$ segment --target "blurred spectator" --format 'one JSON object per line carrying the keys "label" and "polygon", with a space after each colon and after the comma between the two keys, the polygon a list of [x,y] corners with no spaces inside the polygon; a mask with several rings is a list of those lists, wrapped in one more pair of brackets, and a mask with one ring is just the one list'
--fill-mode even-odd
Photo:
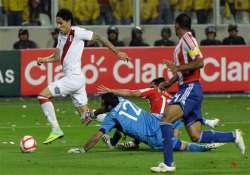
{"label": "blurred spectator", "polygon": [[4,24],[4,15],[3,11],[2,0],[0,0],[0,26],[3,26]]}
{"label": "blurred spectator", "polygon": [[60,29],[56,28],[51,32],[51,36],[52,40],[49,40],[47,44],[47,47],[50,48],[56,48],[58,41],[59,30]]}
{"label": "blurred spectator", "polygon": [[171,40],[170,41],[171,35],[171,29],[167,27],[164,27],[161,31],[161,35],[162,39],[155,41],[154,46],[174,46],[175,44],[175,42]]}
{"label": "blurred spectator", "polygon": [[43,8],[43,12],[48,15],[48,16],[51,20],[51,2],[53,1],[49,0],[41,0],[41,3]]}
{"label": "blurred spectator", "polygon": [[200,24],[204,24],[208,23],[208,18],[212,16],[211,15],[209,16],[210,9],[212,9],[213,5],[213,0],[196,0],[193,2],[193,6],[196,14],[197,19],[197,23]]}
{"label": "blurred spectator", "polygon": [[202,40],[200,44],[201,45],[220,45],[223,43],[219,40],[216,40],[216,30],[215,26],[208,26],[207,28],[206,26],[205,33],[206,35],[206,39]]}
{"label": "blurred spectator", "polygon": [[131,34],[131,40],[129,46],[149,46],[149,44],[145,43],[143,40],[142,35],[143,33],[141,27],[137,26],[133,28]]}
{"label": "blurred spectator", "polygon": [[171,6],[174,10],[174,18],[176,18],[180,13],[184,13],[184,12],[190,15],[191,17],[192,15],[190,13],[192,9],[192,6],[193,0],[170,0]]}
{"label": "blurred spectator", "polygon": [[75,0],[59,0],[59,9],[65,9],[69,10],[73,12],[74,10],[74,6]]}
{"label": "blurred spectator", "polygon": [[110,4],[110,5],[112,9],[113,14],[112,14],[114,19],[113,24],[119,25],[120,24],[131,24],[133,15],[133,11],[132,0],[109,0]]}
{"label": "blurred spectator", "polygon": [[94,25],[98,24],[97,18],[100,16],[100,8],[98,3],[97,0],[75,0],[75,6],[74,8],[75,16],[77,23],[81,24],[82,25]]}
{"label": "blurred spectator", "polygon": [[240,36],[238,36],[238,29],[237,25],[229,25],[228,27],[228,31],[229,35],[228,37],[223,39],[223,44],[226,45],[242,45],[246,44],[244,39]]}
{"label": "blurred spectator", "polygon": [[235,21],[236,12],[234,4],[234,0],[223,0],[225,1],[221,1],[221,5],[224,6],[223,22],[226,23],[234,23]]}
{"label": "blurred spectator", "polygon": [[159,2],[158,0],[141,0],[140,3],[140,11],[141,23],[144,24],[157,24],[159,23],[159,19],[158,8],[157,10]]}
{"label": "blurred spectator", "polygon": [[234,2],[236,14],[235,19],[237,24],[238,23],[242,23],[246,24],[249,23],[249,13],[250,1],[248,0],[235,0]]}
{"label": "blurred spectator", "polygon": [[120,47],[125,46],[123,41],[120,41],[119,38],[119,32],[118,28],[114,26],[110,26],[107,31],[108,39],[114,46],[116,46]]}
{"label": "blurred spectator", "polygon": [[173,10],[170,5],[170,0],[159,0],[158,11],[159,9],[159,15],[160,21],[158,21],[162,24],[173,24],[174,19],[173,16]]}
{"label": "blurred spectator", "polygon": [[28,8],[26,10],[25,8],[24,15],[24,19],[25,23],[23,24],[27,25],[36,26],[41,25],[40,16],[40,15],[43,11],[42,9],[41,0],[29,0],[28,4]]}
{"label": "blurred spectator", "polygon": [[99,24],[108,24],[108,25],[112,24],[113,19],[112,15],[112,11],[111,7],[109,3],[109,0],[98,0],[100,8],[100,11]]}
{"label": "blurred spectator", "polygon": [[5,11],[7,15],[8,21],[8,25],[11,26],[17,26],[22,25],[23,19],[23,14],[24,10],[28,8],[28,0],[3,0],[3,6]]}
{"label": "blurred spectator", "polygon": [[18,33],[19,41],[15,42],[13,45],[13,49],[22,49],[33,48],[37,48],[37,44],[33,41],[29,40],[29,35],[28,30],[24,29],[20,29]]}

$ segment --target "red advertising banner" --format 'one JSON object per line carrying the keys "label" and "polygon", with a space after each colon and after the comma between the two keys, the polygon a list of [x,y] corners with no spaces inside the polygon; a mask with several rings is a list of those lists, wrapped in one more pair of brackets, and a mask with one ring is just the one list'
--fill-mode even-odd
{"label": "red advertising banner", "polygon": [[[82,59],[83,59],[82,71],[86,77],[87,92],[91,94],[96,93],[96,87],[102,84],[114,88],[122,88],[137,89],[147,87],[154,78],[163,76],[169,78],[173,75],[167,71],[162,63],[165,60],[172,59],[172,56],[174,48],[124,48],[123,51],[127,52],[131,59],[128,63],[118,60],[116,56],[112,52],[105,48],[88,48],[84,50]],[[204,61],[205,65],[201,72],[202,84],[205,92],[219,92],[250,91],[250,83],[249,79],[250,75],[250,46],[246,46],[242,47],[211,47],[201,48],[205,59]],[[47,56],[51,54],[53,50],[49,49],[44,50],[22,50],[21,55],[21,94],[25,96],[36,95],[50,83],[62,77],[61,67],[60,62],[56,63],[49,63],[38,67],[36,63],[36,58],[40,56]],[[169,90],[173,92],[176,90],[176,85]]]}

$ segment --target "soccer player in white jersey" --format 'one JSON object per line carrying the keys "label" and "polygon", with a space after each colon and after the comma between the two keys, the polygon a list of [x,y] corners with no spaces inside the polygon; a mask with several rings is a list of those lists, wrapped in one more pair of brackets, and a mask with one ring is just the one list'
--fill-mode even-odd
{"label": "soccer player in white jersey", "polygon": [[74,105],[77,109],[81,116],[81,119],[84,120],[84,113],[88,110],[87,101],[87,96],[85,88],[85,78],[81,70],[81,61],[82,53],[84,49],[84,41],[87,40],[87,41],[92,40],[101,42],[105,46],[109,48],[120,60],[128,61],[128,56],[126,53],[122,52],[117,49],[107,40],[101,37],[93,32],[73,25],[73,18],[72,13],[68,10],[64,9],[60,9],[56,15],[56,19],[57,25],[60,31],[58,39],[58,43],[55,51],[52,55],[45,57],[40,57],[36,60],[38,64],[60,61],[62,65],[64,76],[63,78],[54,82],[50,84],[46,88],[42,90],[38,96],[38,99],[41,105],[43,111],[52,127],[52,130],[47,139],[42,143],[47,144],[52,142],[55,140],[64,136],[64,134],[58,123],[55,112],[54,107],[50,99],[53,97],[70,95],[72,99]]}
{"label": "soccer player in white jersey", "polygon": [[202,130],[201,119],[201,107],[203,96],[202,88],[199,81],[200,77],[200,70],[203,66],[203,56],[200,50],[197,42],[191,32],[191,18],[187,14],[183,13],[183,14],[178,15],[175,21],[175,30],[179,40],[174,52],[174,63],[170,61],[166,62],[168,69],[175,75],[168,82],[162,83],[161,87],[168,87],[172,85],[178,80],[179,85],[179,89],[169,104],[168,108],[161,119],[161,129],[163,138],[164,150],[163,148],[164,158],[164,162],[155,167],[150,168],[154,172],[168,172],[175,171],[176,168],[174,164],[172,142],[173,132],[172,127],[172,123],[179,119],[183,119],[187,131],[193,142],[208,143],[223,143],[228,142],[235,143],[243,155],[245,154],[245,146],[243,138],[240,131],[236,130],[231,132],[222,132],[210,130]]}

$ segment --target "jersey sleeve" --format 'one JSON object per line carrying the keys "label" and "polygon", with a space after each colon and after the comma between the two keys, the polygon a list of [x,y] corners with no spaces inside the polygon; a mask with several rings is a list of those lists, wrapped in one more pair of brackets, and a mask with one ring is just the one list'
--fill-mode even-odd
{"label": "jersey sleeve", "polygon": [[198,43],[194,37],[190,34],[185,34],[183,37],[183,41],[184,39],[186,46],[187,44],[188,53],[189,57],[194,60],[194,59],[198,58],[202,58],[202,54],[198,45]]}
{"label": "jersey sleeve", "polygon": [[87,30],[83,28],[78,27],[78,28],[75,29],[75,37],[81,40],[87,40],[88,41],[92,39],[93,33],[92,31],[88,30]]}
{"label": "jersey sleeve", "polygon": [[112,117],[112,114],[110,113],[108,114],[107,115],[104,120],[99,130],[100,131],[104,133],[102,134],[108,133],[111,129],[115,127],[116,124]]}
{"label": "jersey sleeve", "polygon": [[140,93],[140,97],[147,97],[151,96],[154,92],[154,89],[152,88],[146,88],[144,89],[139,89]]}

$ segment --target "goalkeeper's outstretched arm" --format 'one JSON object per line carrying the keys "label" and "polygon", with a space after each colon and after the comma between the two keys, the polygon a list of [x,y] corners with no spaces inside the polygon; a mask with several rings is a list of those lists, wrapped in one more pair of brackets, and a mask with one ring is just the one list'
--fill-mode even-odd
{"label": "goalkeeper's outstretched arm", "polygon": [[103,136],[103,132],[99,131],[97,133],[92,136],[84,146],[85,147],[83,147],[85,152],[86,152],[93,148],[98,142],[102,137]]}

